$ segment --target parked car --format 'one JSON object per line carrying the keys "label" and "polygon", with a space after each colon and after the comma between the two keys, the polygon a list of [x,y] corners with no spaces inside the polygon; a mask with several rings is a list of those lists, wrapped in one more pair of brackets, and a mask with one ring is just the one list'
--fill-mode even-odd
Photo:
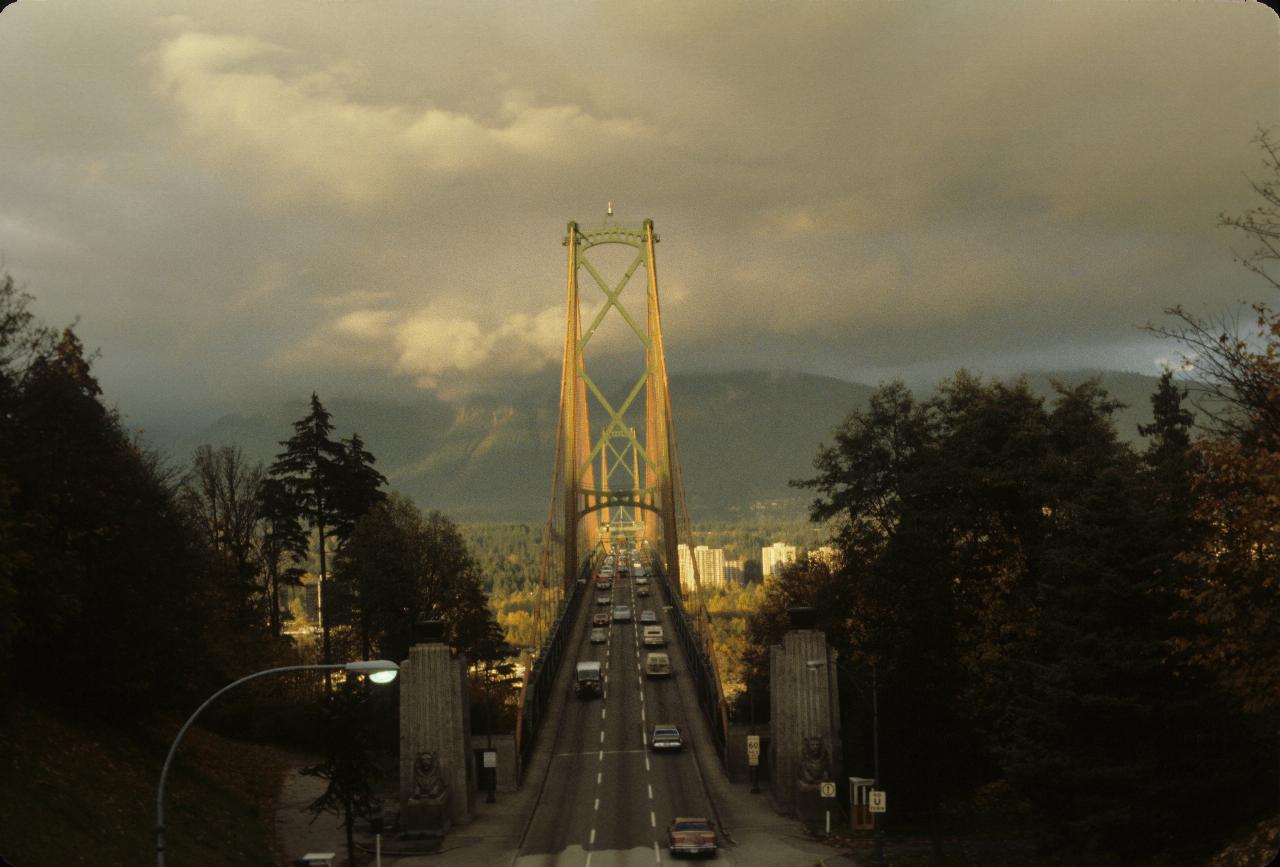
{"label": "parked car", "polygon": [[682,736],[677,726],[669,724],[657,724],[653,728],[650,741],[650,748],[655,751],[664,750],[680,750],[683,746]]}
{"label": "parked car", "polygon": [[607,631],[606,628],[597,626],[592,628],[589,634],[590,643],[595,644],[605,643],[608,639]]}
{"label": "parked car", "polygon": [[668,851],[673,858],[682,855],[709,855],[714,858],[718,851],[718,839],[712,822],[703,817],[676,817],[668,827]]}

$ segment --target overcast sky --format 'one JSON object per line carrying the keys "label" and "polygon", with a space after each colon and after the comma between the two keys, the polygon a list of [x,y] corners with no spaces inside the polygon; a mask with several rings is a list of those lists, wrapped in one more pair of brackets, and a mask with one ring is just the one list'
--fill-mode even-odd
{"label": "overcast sky", "polygon": [[220,3],[22,0],[0,15],[0,257],[50,324],[79,320],[109,398],[134,415],[167,406],[230,405],[298,391],[463,394],[558,365],[563,322],[565,222],[597,227],[611,198],[621,224],[655,219],[668,366],[673,370],[792,368],[865,381],[941,376],[963,365],[994,374],[1020,368],[1102,366],[1153,373],[1175,352],[1136,330],[1173,303],[1212,309],[1267,293],[1231,256],[1244,242],[1217,226],[1220,213],[1240,213],[1254,202],[1247,180],[1263,173],[1254,133],[1280,121],[1280,56],[1276,15],[1254,2],[690,2],[401,2],[397,0],[226,0]]}

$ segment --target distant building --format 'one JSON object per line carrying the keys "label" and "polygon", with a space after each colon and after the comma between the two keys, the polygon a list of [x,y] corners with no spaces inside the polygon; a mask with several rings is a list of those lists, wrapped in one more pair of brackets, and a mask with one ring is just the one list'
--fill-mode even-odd
{"label": "distant building", "polygon": [[704,545],[697,546],[691,551],[687,545],[679,543],[678,548],[680,580],[682,591],[689,592],[694,588],[694,567],[696,563],[698,579],[703,588],[722,588],[725,584],[725,570],[724,551],[720,548],[710,548]]}
{"label": "distant building", "polygon": [[694,548],[694,558],[698,567],[698,575],[703,587],[723,588],[725,584],[724,551],[720,548],[710,548],[704,545],[699,545]]}
{"label": "distant building", "polygon": [[811,561],[818,561],[824,563],[830,567],[834,568],[838,567],[840,558],[838,550],[833,546],[825,545],[808,551],[808,559]]}
{"label": "distant building", "polygon": [[679,578],[682,591],[686,591],[692,587],[693,583],[693,577],[694,561],[690,550],[687,544],[681,543],[678,546],[679,570]]}
{"label": "distant building", "polygon": [[776,574],[784,564],[797,562],[797,547],[783,542],[775,542],[771,546],[761,548],[761,554],[762,574],[764,578],[768,578]]}
{"label": "distant building", "polygon": [[743,562],[739,559],[733,560],[726,560],[724,564],[724,575],[726,583],[734,583],[741,584],[743,580]]}

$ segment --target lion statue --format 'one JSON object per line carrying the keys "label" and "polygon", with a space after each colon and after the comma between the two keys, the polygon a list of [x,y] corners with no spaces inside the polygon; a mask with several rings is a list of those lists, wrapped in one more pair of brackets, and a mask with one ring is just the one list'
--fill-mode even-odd
{"label": "lion statue", "polygon": [[823,737],[819,736],[804,737],[798,772],[798,777],[801,783],[816,784],[827,780],[829,774],[828,770],[829,762],[828,754]]}
{"label": "lion statue", "polygon": [[444,797],[446,790],[446,785],[441,774],[436,753],[429,751],[424,751],[417,754],[414,765],[413,782],[411,798],[435,801]]}

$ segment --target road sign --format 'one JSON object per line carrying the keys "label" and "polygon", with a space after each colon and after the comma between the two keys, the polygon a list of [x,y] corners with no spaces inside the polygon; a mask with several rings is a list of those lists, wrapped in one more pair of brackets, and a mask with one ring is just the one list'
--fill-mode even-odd
{"label": "road sign", "polygon": [[487,769],[492,769],[497,767],[497,751],[493,751],[487,750],[483,752],[483,767]]}
{"label": "road sign", "polygon": [[824,798],[834,798],[836,795],[836,784],[833,782],[820,782],[820,796]]}
{"label": "road sign", "polygon": [[747,754],[749,766],[758,766],[759,762],[760,748],[760,737],[757,735],[747,735]]}
{"label": "road sign", "polygon": [[886,793],[881,790],[872,790],[870,793],[870,812],[875,813],[882,813],[887,812],[886,801]]}

